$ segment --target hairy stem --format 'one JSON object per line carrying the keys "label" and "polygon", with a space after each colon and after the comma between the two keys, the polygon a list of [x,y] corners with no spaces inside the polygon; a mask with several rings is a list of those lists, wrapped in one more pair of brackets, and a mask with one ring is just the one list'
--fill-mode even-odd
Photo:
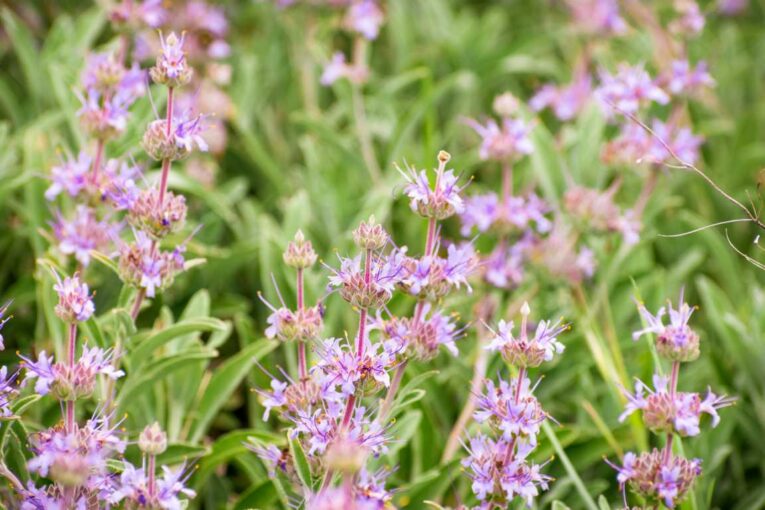
{"label": "hairy stem", "polygon": [[105,141],[102,139],[98,139],[97,144],[96,151],[92,166],[91,175],[91,179],[94,185],[96,185],[98,181],[99,174],[105,146]]}
{"label": "hairy stem", "polygon": [[[171,164],[170,158],[168,158],[162,161],[161,176],[159,194],[159,205],[162,206],[167,189],[168,180]],[[166,116],[166,134],[168,138],[171,136],[172,130],[172,125],[174,102],[174,89],[169,86],[168,91],[167,107]]]}

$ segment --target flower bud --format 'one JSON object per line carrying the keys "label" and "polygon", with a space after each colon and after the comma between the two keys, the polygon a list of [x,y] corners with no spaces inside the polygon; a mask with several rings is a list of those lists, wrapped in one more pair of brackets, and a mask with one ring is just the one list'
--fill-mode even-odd
{"label": "flower bud", "polygon": [[340,473],[347,474],[352,474],[356,473],[363,467],[367,452],[361,445],[345,436],[340,436],[328,446],[324,459],[328,468]]}
{"label": "flower bud", "polygon": [[323,325],[323,321],[321,305],[316,306],[302,309],[303,310],[293,311],[283,307],[276,310],[268,317],[267,321],[270,326],[266,330],[266,336],[269,338],[275,338],[285,342],[297,340],[298,341],[309,341],[318,337]]}
{"label": "flower bud", "polygon": [[151,188],[142,192],[137,198],[128,211],[128,222],[134,227],[147,233],[156,240],[160,240],[168,235],[181,229],[185,223],[187,208],[184,195],[176,195],[169,191],[165,195],[161,205],[159,199],[159,189]]}
{"label": "flower bud", "polygon": [[317,259],[317,255],[312,246],[311,242],[305,239],[302,231],[298,230],[296,233],[293,241],[289,243],[287,248],[283,255],[283,261],[289,266],[298,269],[304,269],[313,265]]}
{"label": "flower bud", "polygon": [[167,448],[167,437],[165,433],[157,422],[154,423],[144,428],[144,429],[139,436],[138,443],[139,449],[146,454],[155,456],[164,452]]}
{"label": "flower bud", "polygon": [[375,222],[374,216],[371,216],[368,222],[362,221],[357,229],[353,231],[353,238],[355,243],[359,248],[367,250],[378,250],[384,247],[388,241],[389,235],[384,228],[380,224]]}
{"label": "flower bud", "polygon": [[173,32],[166,38],[161,38],[161,42],[162,52],[158,55],[155,66],[150,69],[150,76],[155,83],[172,88],[178,87],[187,84],[191,79],[194,71],[188,65],[182,48],[184,40],[183,34],[180,39]]}
{"label": "flower bud", "polygon": [[506,92],[497,96],[496,96],[493,102],[493,109],[500,117],[511,117],[518,111],[519,103],[518,99],[510,92]]}

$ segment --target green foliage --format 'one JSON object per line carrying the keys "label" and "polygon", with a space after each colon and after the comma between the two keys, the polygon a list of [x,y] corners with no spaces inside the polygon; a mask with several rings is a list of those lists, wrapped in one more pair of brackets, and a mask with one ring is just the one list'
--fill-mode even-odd
{"label": "green foliage", "polygon": [[[228,125],[228,147],[217,163],[216,186],[210,187],[179,171],[171,176],[170,186],[187,194],[202,228],[188,252],[204,261],[186,273],[133,324],[128,312],[133,293],[121,287],[112,260],[98,253],[91,273],[98,309],[114,309],[85,323],[82,334],[95,345],[123,348],[126,377],[118,383],[117,405],[131,435],[156,418],[168,433],[170,446],[162,461],[196,463],[192,484],[200,495],[191,508],[292,508],[284,488],[243,445],[251,439],[288,448],[297,462],[297,475],[310,486],[318,484],[301,448],[272,422],[264,423],[255,388],[264,388],[279,366],[294,374],[295,350],[262,338],[267,312],[257,299],[257,292],[277,303],[272,277],[287,302],[294,302],[295,281],[281,260],[281,250],[300,227],[330,266],[335,252],[347,253],[354,224],[372,214],[389,226],[398,245],[421,246],[425,230],[400,196],[401,180],[393,162],[432,167],[439,148],[451,152],[453,167],[475,178],[474,189],[497,189],[500,178],[475,154],[476,137],[460,120],[489,112],[494,95],[508,90],[525,99],[545,80],[567,81],[582,43],[566,29],[566,14],[547,2],[434,0],[389,0],[383,37],[371,47],[372,76],[362,92],[382,179],[372,182],[357,141],[352,90],[347,82],[320,89],[318,78],[335,45],[347,45],[323,24],[306,31],[308,11],[281,11],[268,2],[225,2],[231,24],[233,82],[229,90],[235,113]],[[523,287],[500,303],[504,311],[521,296],[541,294],[544,313],[563,313],[573,329],[563,339],[568,349],[561,361],[546,369],[538,398],[560,425],[546,426],[536,461],[555,457],[544,469],[556,478],[551,491],[539,499],[539,508],[615,509],[620,503],[614,472],[602,460],[624,450],[647,448],[653,441],[638,416],[621,425],[617,420],[624,402],[620,389],[635,377],[648,379],[657,362],[642,342],[632,343],[631,332],[641,327],[632,296],[656,307],[685,286],[688,301],[702,305],[693,322],[702,334],[702,357],[684,373],[681,385],[690,389],[714,388],[739,398],[737,406],[723,411],[721,426],[682,443],[687,455],[704,458],[704,474],[683,509],[765,509],[765,296],[763,273],[734,252],[725,236],[745,254],[758,258],[754,226],[738,224],[677,238],[662,237],[739,216],[736,209],[692,174],[668,168],[647,207],[640,244],[630,249],[606,245],[595,247],[599,268],[594,279],[576,290],[543,281],[540,288]],[[100,6],[36,1],[37,24],[22,18],[23,8],[3,7],[0,43],[0,220],[0,302],[13,297],[15,318],[8,326],[1,364],[17,364],[14,352],[62,351],[64,330],[54,315],[53,272],[64,271],[44,235],[52,214],[43,196],[45,175],[60,153],[75,152],[84,144],[74,116],[79,104],[73,92],[87,50],[109,43],[107,21]],[[717,84],[714,101],[689,108],[688,115],[706,139],[703,169],[738,199],[760,201],[756,172],[765,165],[765,81],[765,35],[762,3],[754,2],[747,16],[732,21],[710,16],[705,34],[691,44],[691,55],[708,60]],[[395,504],[412,510],[469,500],[469,481],[461,473],[458,458],[443,463],[440,455],[468,394],[477,344],[473,327],[460,345],[460,356],[410,366],[391,412],[390,433],[397,439],[378,465],[394,468]],[[558,205],[570,181],[602,188],[620,174],[625,180],[619,196],[636,197],[644,177],[630,168],[607,168],[598,157],[611,129],[593,104],[571,125],[561,128],[544,114],[534,130],[535,154],[517,169],[516,186],[538,185],[545,198]],[[57,421],[56,402],[24,392],[15,407],[26,419],[0,422],[0,445],[6,466],[25,480],[27,434]],[[325,298],[328,336],[352,335],[354,314],[336,295],[325,296],[326,271],[307,273],[306,292],[310,299]],[[635,35],[593,49],[602,62],[650,60],[646,37]],[[151,112],[146,106],[114,148],[137,150],[136,140]],[[475,319],[471,300],[450,302],[468,323]],[[391,302],[392,311],[405,310],[412,304],[402,299]],[[452,221],[443,233],[456,239],[459,230]],[[504,369],[493,360],[488,375]]]}

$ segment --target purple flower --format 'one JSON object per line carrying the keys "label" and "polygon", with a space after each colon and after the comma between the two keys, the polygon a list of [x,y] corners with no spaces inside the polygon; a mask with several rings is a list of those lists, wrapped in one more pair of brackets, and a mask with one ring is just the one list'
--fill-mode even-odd
{"label": "purple flower", "polygon": [[499,243],[494,249],[481,263],[481,269],[483,273],[483,278],[490,284],[498,288],[505,289],[513,288],[522,282],[524,274],[525,250],[528,244],[528,240],[525,237],[511,245],[504,243]]}
{"label": "purple flower", "polygon": [[618,0],[567,0],[570,9],[575,23],[583,30],[590,33],[608,35],[617,35],[622,34],[627,30],[627,25],[624,20],[620,15]]}
{"label": "purple flower", "polygon": [[636,66],[630,66],[624,62],[618,66],[616,74],[612,74],[604,70],[600,72],[601,83],[594,93],[605,105],[606,111],[610,112],[613,105],[624,112],[632,114],[637,113],[640,107],[644,106],[651,102],[655,102],[659,104],[665,104],[669,101],[669,97],[651,78],[642,65]]}
{"label": "purple flower", "polygon": [[190,499],[195,497],[196,493],[184,485],[191,473],[186,471],[185,464],[174,471],[166,466],[162,466],[163,477],[157,479],[154,493],[150,495],[149,486],[149,477],[146,471],[146,465],[136,469],[130,462],[124,461],[121,475],[115,482],[115,487],[107,498],[109,503],[116,504],[125,501],[131,506],[157,508],[173,510],[182,508],[181,498]]}
{"label": "purple flower", "polygon": [[76,159],[69,159],[61,164],[52,168],[51,184],[45,193],[46,200],[52,200],[62,192],[68,193],[71,197],[75,197],[86,188],[89,182],[88,178],[92,163],[92,158],[86,152],[81,151]]}
{"label": "purple flower", "polygon": [[390,357],[404,352],[419,360],[428,360],[434,358],[438,353],[439,347],[443,346],[452,354],[456,356],[458,352],[455,342],[463,335],[465,329],[458,329],[452,318],[435,309],[431,303],[426,302],[417,318],[399,318],[395,317],[385,320],[379,311],[375,320],[370,323],[370,329],[381,331],[386,341],[383,347]]}
{"label": "purple flower", "polygon": [[[638,308],[646,327],[633,333],[633,341],[646,334],[656,334],[656,344],[659,354],[675,361],[690,361],[699,357],[699,336],[688,324],[694,309],[683,301],[683,295],[681,291],[678,308],[674,309],[670,302],[667,307],[660,307],[655,315],[650,313],[642,303],[638,303]],[[663,318],[667,312],[668,307],[670,324],[665,325]]]}
{"label": "purple flower", "polygon": [[79,277],[76,273],[73,277],[65,277],[63,281],[59,280],[54,286],[54,290],[57,292],[59,300],[55,308],[55,311],[58,317],[67,322],[82,322],[88,320],[95,310],[91,295],[87,284],[80,281]]}
{"label": "purple flower", "polygon": [[7,418],[13,415],[10,405],[11,405],[11,400],[19,394],[15,384],[18,375],[18,371],[8,375],[8,370],[6,366],[0,367],[0,418]]}
{"label": "purple flower", "polygon": [[116,94],[106,97],[94,89],[89,89],[84,96],[79,96],[82,106],[77,114],[85,130],[97,138],[103,140],[120,135],[125,129],[127,125],[128,113],[127,109],[134,99],[121,94]]}
{"label": "purple flower", "polygon": [[328,268],[334,273],[329,277],[330,286],[339,288],[340,294],[346,301],[361,308],[379,308],[390,300],[396,284],[400,282],[404,274],[402,267],[402,256],[397,252],[386,255],[379,254],[369,251],[370,260],[364,263],[369,265],[369,271],[361,267],[361,256],[350,258],[338,257],[340,261],[340,269]]}
{"label": "purple flower", "polygon": [[717,427],[719,420],[718,409],[732,405],[735,400],[722,396],[717,396],[709,390],[703,401],[698,393],[679,392],[668,389],[668,379],[654,374],[654,391],[640,381],[636,382],[634,395],[625,390],[623,391],[628,401],[625,411],[618,419],[623,422],[629,415],[638,410],[642,411],[644,420],[649,428],[654,431],[669,432],[675,431],[683,437],[695,436],[700,433],[700,421],[702,413],[708,414],[712,420],[712,427]]}
{"label": "purple flower", "polygon": [[119,225],[110,224],[106,221],[97,221],[95,210],[85,205],[78,205],[73,219],[67,221],[59,212],[53,226],[53,232],[58,241],[58,249],[65,255],[74,255],[76,260],[84,267],[88,266],[91,258],[90,251],[104,251],[111,241],[118,233]]}
{"label": "purple flower", "polygon": [[571,85],[560,87],[551,84],[547,84],[541,87],[529,102],[529,106],[535,111],[539,111],[550,106],[558,119],[562,121],[568,121],[575,117],[583,108],[591,95],[592,89],[590,76],[586,72],[578,73]]}
{"label": "purple flower", "polygon": [[691,37],[698,35],[703,29],[705,25],[705,19],[698,4],[695,0],[674,0],[674,7],[679,17],[670,23],[669,27],[672,32],[682,36]]}
{"label": "purple flower", "polygon": [[529,378],[524,378],[519,389],[517,379],[513,379],[512,383],[502,380],[497,388],[491,380],[486,381],[486,392],[477,399],[477,409],[473,416],[480,423],[488,422],[493,428],[501,432],[503,439],[509,441],[513,438],[521,436],[529,437],[531,442],[535,443],[535,437],[539,432],[542,422],[548,417],[536,398],[531,394]]}
{"label": "purple flower", "polygon": [[521,309],[522,321],[519,336],[513,335],[514,323],[500,320],[495,334],[491,342],[486,348],[491,351],[499,351],[507,362],[515,366],[524,367],[535,367],[546,361],[551,361],[555,355],[564,352],[565,346],[556,338],[569,327],[562,324],[560,320],[553,324],[552,321],[539,321],[533,336],[529,337],[528,318],[530,311],[529,305],[525,302]]}
{"label": "purple flower", "polygon": [[410,207],[412,211],[426,217],[442,220],[451,216],[456,213],[461,213],[464,209],[464,202],[460,194],[465,186],[458,184],[459,177],[455,175],[453,170],[444,170],[445,161],[436,172],[436,181],[431,187],[426,170],[417,171],[415,168],[407,166],[405,170],[400,170],[407,182],[404,191],[410,200]]}
{"label": "purple flower", "polygon": [[674,60],[671,65],[671,70],[662,77],[662,81],[669,92],[676,95],[682,94],[689,95],[704,87],[714,87],[715,81],[708,72],[708,67],[705,61],[700,61],[694,69],[688,60]]}
{"label": "purple flower", "polygon": [[373,40],[378,37],[380,28],[384,21],[384,15],[382,11],[375,0],[353,0],[348,10],[345,20],[345,24],[349,29],[357,32],[364,36],[366,39]]}
{"label": "purple flower", "polygon": [[492,225],[496,218],[499,205],[499,199],[495,193],[487,193],[470,196],[465,201],[465,205],[464,210],[460,216],[461,224],[461,234],[465,236],[469,235],[474,228],[481,232],[486,232]]}
{"label": "purple flower", "polygon": [[[0,309],[0,332],[5,325],[13,316],[4,317],[12,301],[12,299],[3,305]],[[4,350],[5,348],[3,335],[0,333],[0,351]]]}
{"label": "purple flower", "polygon": [[328,339],[316,350],[320,358],[313,370],[321,371],[326,377],[323,383],[325,388],[338,391],[346,397],[356,394],[362,389],[368,391],[390,386],[390,378],[387,371],[394,364],[395,358],[379,343],[372,343],[365,339],[365,346],[363,355],[357,355],[348,343],[338,339]]}
{"label": "purple flower", "polygon": [[91,395],[95,388],[96,375],[104,375],[112,379],[116,379],[124,375],[124,371],[115,369],[113,362],[113,351],[101,349],[97,347],[90,348],[84,347],[79,359],[71,366],[61,362],[53,363],[53,357],[48,357],[44,351],[41,352],[37,361],[21,356],[26,373],[25,380],[36,379],[35,390],[39,395],[45,395],[52,391],[58,399],[71,400]]}
{"label": "purple flower", "polygon": [[110,19],[116,23],[143,24],[151,28],[158,28],[167,20],[168,13],[163,6],[163,0],[121,0],[112,10],[110,14]]}
{"label": "purple flower", "polygon": [[533,152],[534,147],[529,137],[531,126],[521,119],[503,118],[499,124],[493,119],[488,120],[484,125],[470,118],[465,122],[477,132],[482,139],[479,154],[482,160],[513,161]]}
{"label": "purple flower", "polygon": [[161,52],[157,60],[157,64],[169,79],[175,80],[181,77],[188,70],[185,55],[183,48],[185,34],[182,33],[180,39],[172,31],[169,36],[165,39],[160,32]]}
{"label": "purple flower", "polygon": [[188,114],[180,118],[175,118],[175,142],[177,146],[187,152],[193,151],[195,147],[204,153],[208,150],[208,146],[204,139],[201,135],[204,131],[203,114],[193,117]]}
{"label": "purple flower", "polygon": [[119,262],[118,266],[121,278],[127,283],[136,287],[145,289],[147,297],[155,297],[156,291],[166,288],[172,284],[176,274],[184,269],[184,259],[185,243],[178,246],[171,252],[163,251],[155,247],[148,235],[141,231],[134,231],[135,241],[130,244],[122,242],[119,247]]}
{"label": "purple flower", "polygon": [[749,4],[749,0],[717,0],[717,9],[719,13],[728,16],[734,16],[739,14],[746,10]]}
{"label": "purple flower", "polygon": [[56,428],[42,431],[30,436],[30,449],[33,455],[28,462],[28,469],[44,477],[50,478],[64,486],[73,487],[83,487],[90,490],[98,490],[103,488],[104,477],[107,472],[107,460],[117,454],[123,454],[126,443],[116,435],[116,426],[108,426],[105,418],[96,416],[91,419],[83,426],[76,426],[72,432]]}
{"label": "purple flower", "polygon": [[360,84],[365,83],[369,75],[369,69],[362,64],[349,64],[346,59],[345,55],[341,52],[335,52],[330,61],[325,66],[319,82],[324,86],[329,86],[341,79],[347,79],[353,83]]}

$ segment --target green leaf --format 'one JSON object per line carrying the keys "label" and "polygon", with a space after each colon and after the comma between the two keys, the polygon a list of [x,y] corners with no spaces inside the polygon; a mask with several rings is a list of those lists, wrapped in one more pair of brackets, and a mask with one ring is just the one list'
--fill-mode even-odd
{"label": "green leaf", "polygon": [[190,437],[191,442],[199,441],[212,420],[218,412],[229,399],[232,393],[236,389],[255,363],[277,347],[278,342],[269,340],[263,340],[248,346],[216,369],[196,409],[198,409]]}
{"label": "green leaf", "polygon": [[207,317],[202,318],[184,319],[177,323],[167,327],[133,346],[134,341],[128,344],[128,348],[130,351],[131,366],[135,369],[143,364],[145,360],[150,360],[154,351],[163,345],[190,333],[209,331],[226,331],[226,324],[219,319]]}
{"label": "green leaf", "polygon": [[143,370],[131,374],[122,388],[117,399],[119,406],[123,411],[136,398],[146,393],[148,388],[178,371],[195,364],[201,360],[217,357],[217,351],[201,350],[202,351],[170,355],[149,363]]}
{"label": "green leaf", "polygon": [[291,455],[295,465],[296,472],[304,488],[311,489],[313,488],[313,478],[308,460],[302,447],[297,439],[288,438],[288,442]]}

